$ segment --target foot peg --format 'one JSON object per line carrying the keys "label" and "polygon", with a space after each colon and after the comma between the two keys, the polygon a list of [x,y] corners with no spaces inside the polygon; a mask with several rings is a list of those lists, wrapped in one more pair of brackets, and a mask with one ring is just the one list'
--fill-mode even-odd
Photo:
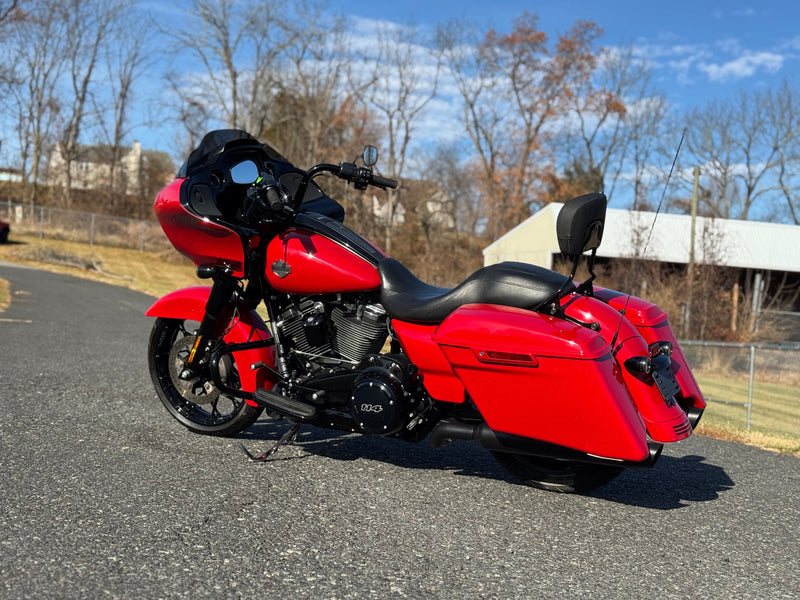
{"label": "foot peg", "polygon": [[310,421],[316,417],[316,408],[312,405],[307,404],[303,402],[262,388],[258,388],[254,394],[254,401],[260,405],[284,415],[303,422]]}

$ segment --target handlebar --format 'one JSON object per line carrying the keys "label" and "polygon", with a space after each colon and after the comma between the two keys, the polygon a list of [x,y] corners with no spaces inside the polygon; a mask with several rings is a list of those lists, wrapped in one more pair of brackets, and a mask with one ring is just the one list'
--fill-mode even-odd
{"label": "handlebar", "polygon": [[382,177],[374,174],[372,170],[366,167],[359,167],[353,163],[343,162],[338,165],[328,164],[319,164],[310,168],[303,176],[295,194],[293,205],[294,210],[299,209],[306,192],[308,185],[315,176],[323,172],[329,172],[353,184],[356,189],[363,190],[371,185],[383,189],[390,188],[395,189],[399,183],[395,180]]}
{"label": "handlebar", "polygon": [[399,183],[397,181],[392,179],[386,178],[373,174],[371,178],[372,180],[372,185],[384,188],[390,188],[395,189]]}
{"label": "handlebar", "polygon": [[261,219],[267,211],[272,211],[274,216],[286,215],[286,210],[292,206],[292,200],[286,189],[270,173],[261,173],[258,178],[247,191],[247,203],[242,213],[242,218],[246,221],[256,218]]}

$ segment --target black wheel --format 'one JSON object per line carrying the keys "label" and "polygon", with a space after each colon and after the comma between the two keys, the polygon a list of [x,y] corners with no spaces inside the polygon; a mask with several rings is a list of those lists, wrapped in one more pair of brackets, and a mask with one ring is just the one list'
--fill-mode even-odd
{"label": "black wheel", "polygon": [[[249,406],[243,399],[221,394],[207,375],[188,381],[180,379],[179,374],[195,340],[194,332],[198,326],[198,322],[175,319],[157,318],[150,336],[148,355],[150,373],[159,398],[172,416],[193,432],[218,436],[230,436],[244,430],[256,421],[262,412],[262,408]],[[227,385],[235,389],[239,384],[237,367],[229,357],[224,357],[219,370],[224,373],[223,380]]]}
{"label": "black wheel", "polygon": [[526,485],[550,491],[566,493],[583,493],[606,484],[622,472],[622,468],[563,460],[538,457],[510,453],[492,452],[496,460],[516,478]]}
{"label": "black wheel", "polygon": [[0,230],[0,243],[6,243],[8,240],[9,230],[8,228],[4,228]]}

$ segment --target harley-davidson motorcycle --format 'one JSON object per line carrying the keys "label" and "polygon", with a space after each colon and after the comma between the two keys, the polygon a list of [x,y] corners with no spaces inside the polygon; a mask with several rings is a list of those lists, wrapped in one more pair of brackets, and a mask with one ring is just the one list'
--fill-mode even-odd
{"label": "harley-davidson motorcycle", "polygon": [[[510,261],[480,268],[453,289],[432,286],[418,279],[406,267],[342,224],[345,210],[313,181],[318,174],[330,173],[359,189],[396,187],[397,183],[373,172],[378,150],[367,146],[360,167],[354,162],[319,164],[303,171],[242,130],[210,131],[154,203],[157,217],[172,245],[195,262],[198,277],[213,284],[180,289],[156,301],[146,314],[156,318],[149,342],[149,367],[157,393],[169,413],[192,432],[230,437],[253,424],[262,413],[289,421],[286,433],[263,454],[249,458],[262,461],[295,437],[301,424],[417,442],[427,438],[436,449],[456,440],[471,440],[488,450],[513,475],[526,484],[555,491],[583,492],[608,482],[627,467],[652,467],[665,444],[689,437],[701,416],[706,404],[663,311],[652,303],[593,285],[595,255],[603,234],[607,198],[596,192],[565,202],[555,223],[561,252],[573,263],[568,276],[536,266]],[[589,279],[581,283],[573,281],[579,261],[587,253]],[[255,310],[263,301],[266,320]]]}

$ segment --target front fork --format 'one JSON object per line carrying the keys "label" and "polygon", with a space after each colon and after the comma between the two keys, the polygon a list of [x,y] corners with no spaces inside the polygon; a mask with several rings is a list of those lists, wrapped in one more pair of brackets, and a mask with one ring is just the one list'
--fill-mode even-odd
{"label": "front fork", "polygon": [[[217,322],[238,286],[238,281],[230,275],[228,268],[224,267],[215,270],[209,275],[213,282],[202,320],[196,334],[196,338],[189,355],[179,376],[182,380],[191,380],[197,377],[201,369],[206,366],[209,353],[216,337]],[[197,273],[202,276],[200,267]]]}

